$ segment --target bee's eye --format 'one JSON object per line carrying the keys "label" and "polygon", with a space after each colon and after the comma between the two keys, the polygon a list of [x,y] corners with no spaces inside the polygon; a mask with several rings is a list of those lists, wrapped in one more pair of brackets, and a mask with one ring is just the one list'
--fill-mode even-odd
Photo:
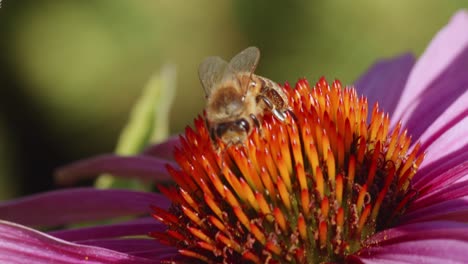
{"label": "bee's eye", "polygon": [[218,137],[222,137],[222,136],[231,125],[231,122],[226,122],[228,123],[221,123],[217,125],[216,130],[216,134]]}
{"label": "bee's eye", "polygon": [[212,128],[209,129],[210,133],[210,137],[213,142],[217,141],[216,140],[216,135],[217,137],[216,133],[216,129]]}
{"label": "bee's eye", "polygon": [[241,128],[246,131],[249,131],[250,127],[249,123],[244,119],[241,119],[237,121],[236,124],[237,127]]}

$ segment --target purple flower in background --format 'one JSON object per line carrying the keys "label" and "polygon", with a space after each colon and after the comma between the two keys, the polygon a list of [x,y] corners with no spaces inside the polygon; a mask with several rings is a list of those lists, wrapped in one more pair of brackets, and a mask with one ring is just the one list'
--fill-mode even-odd
{"label": "purple flower in background", "polygon": [[[203,261],[302,262],[411,263],[468,263],[468,114],[468,12],[460,11],[435,37],[419,60],[407,55],[377,63],[356,83],[357,93],[365,95],[367,99],[358,97],[353,89],[342,90],[339,81],[330,85],[322,78],[312,91],[306,81],[300,80],[294,89],[287,87],[295,118],[283,124],[265,116],[262,138],[254,131],[247,146],[232,148],[222,155],[213,151],[203,120],[197,119],[195,129],[188,129],[182,139],[173,138],[133,158],[107,155],[76,163],[60,171],[61,178],[68,179],[104,172],[158,182],[171,180],[164,165],[170,163],[170,173],[178,184],[178,188],[161,188],[162,194],[124,190],[101,190],[90,188],[69,189],[31,196],[0,204],[0,263],[159,263],[162,259],[190,263],[195,259]],[[114,224],[41,232],[30,228],[50,228],[74,223],[131,216],[139,217]],[[367,106],[379,102],[367,121]],[[151,205],[154,210],[153,215],[159,222],[149,217]],[[176,163],[171,160],[174,146]]]}

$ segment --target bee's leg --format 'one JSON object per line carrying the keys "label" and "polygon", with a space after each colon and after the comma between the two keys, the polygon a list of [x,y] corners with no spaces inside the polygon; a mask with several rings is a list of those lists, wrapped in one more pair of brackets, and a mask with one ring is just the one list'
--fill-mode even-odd
{"label": "bee's leg", "polygon": [[250,114],[250,118],[254,121],[255,126],[259,128],[261,125],[259,121],[255,115],[254,114]]}
{"label": "bee's leg", "polygon": [[286,118],[286,117],[285,113],[280,111],[276,109],[273,109],[272,112],[273,114],[279,121],[284,122]]}
{"label": "bee's leg", "polygon": [[254,121],[254,123],[258,130],[261,136],[263,136],[263,133],[260,121],[258,119],[254,114],[250,114],[250,118]]}
{"label": "bee's leg", "polygon": [[267,97],[263,95],[258,95],[257,98],[263,101],[272,113],[279,121],[284,122],[286,118],[286,117],[285,113],[278,110],[275,107],[268,97]]}
{"label": "bee's leg", "polygon": [[285,112],[289,113],[289,114],[296,123],[298,122],[298,118],[297,117],[291,109],[287,109]]}
{"label": "bee's leg", "polygon": [[262,100],[270,110],[274,109],[274,105],[273,104],[266,96],[262,95],[258,95],[256,99],[257,99],[257,103],[260,100]]}
{"label": "bee's leg", "polygon": [[213,146],[215,150],[219,150],[218,138],[216,137],[216,133],[215,128],[207,126],[209,127],[209,132],[211,141]]}

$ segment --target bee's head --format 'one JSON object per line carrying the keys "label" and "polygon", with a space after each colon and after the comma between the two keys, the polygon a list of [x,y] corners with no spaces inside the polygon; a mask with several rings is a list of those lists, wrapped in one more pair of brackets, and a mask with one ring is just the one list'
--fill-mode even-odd
{"label": "bee's head", "polygon": [[211,139],[215,142],[217,138],[221,139],[224,143],[229,144],[235,144],[242,143],[246,139],[250,132],[251,126],[249,122],[244,118],[228,122],[220,123],[215,125],[210,128],[210,133]]}

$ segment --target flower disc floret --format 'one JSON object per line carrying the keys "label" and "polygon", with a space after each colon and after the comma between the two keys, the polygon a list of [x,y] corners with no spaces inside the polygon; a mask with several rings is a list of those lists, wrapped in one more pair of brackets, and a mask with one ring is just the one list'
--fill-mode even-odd
{"label": "flower disc floret", "polygon": [[423,159],[418,144],[411,148],[411,139],[400,124],[390,131],[390,118],[375,104],[368,120],[368,105],[366,97],[359,97],[354,88],[343,88],[339,80],[329,84],[323,77],[312,89],[306,80],[300,80],[293,89],[287,84],[283,87],[288,95],[290,109],[284,122],[279,121],[270,114],[266,113],[260,128],[254,130],[244,144],[217,149],[211,142],[205,120],[201,117],[195,120],[195,129],[187,128],[180,147],[174,154],[181,169],[168,168],[176,183],[177,187],[159,187],[174,203],[169,211],[154,208],[154,217],[167,225],[167,232],[154,232],[152,236],[163,242],[177,247],[182,256],[208,263],[310,263],[343,261],[349,255],[359,250],[366,239],[375,233],[391,226],[418,194],[411,189],[411,181]]}

